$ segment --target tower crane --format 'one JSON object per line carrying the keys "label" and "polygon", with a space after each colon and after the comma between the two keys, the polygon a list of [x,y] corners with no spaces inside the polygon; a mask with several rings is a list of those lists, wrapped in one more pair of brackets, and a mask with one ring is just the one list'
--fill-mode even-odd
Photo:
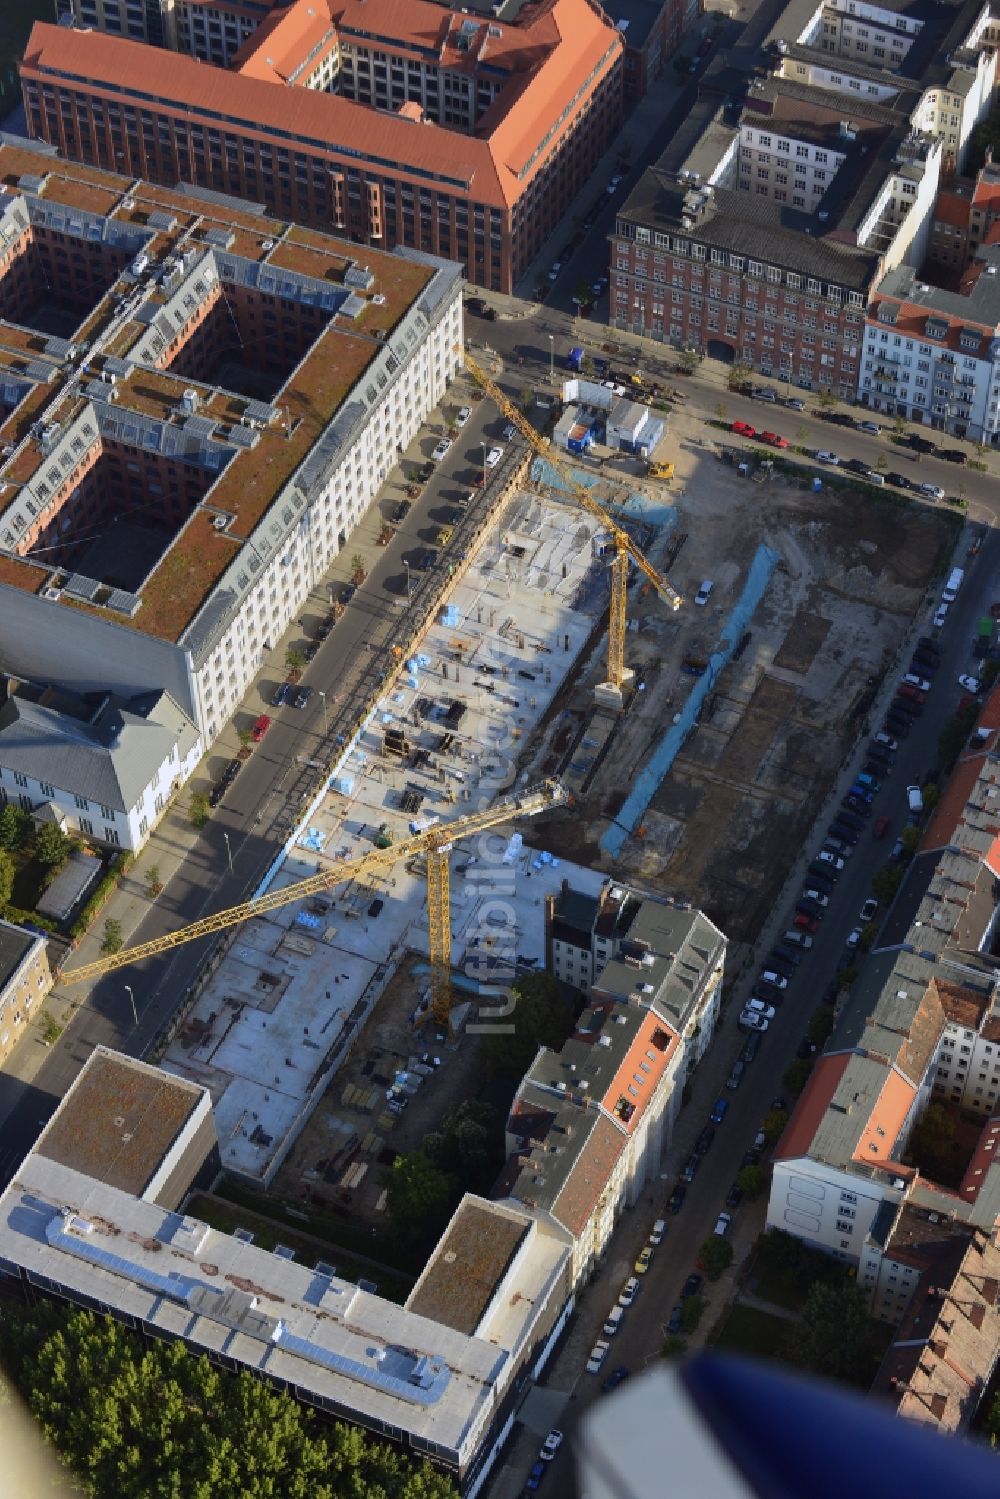
{"label": "tower crane", "polygon": [[574,476],[568,465],[556,454],[548,440],[544,438],[506,396],[496,383],[467,351],[463,350],[464,362],[474,379],[524,437],[532,448],[556,470],[574,497],[611,535],[616,553],[611,569],[611,596],[609,622],[608,680],[620,694],[627,677],[624,658],[629,563],[633,562],[672,610],[676,611],[683,601],[682,597],[649,562],[635,541]]}
{"label": "tower crane", "polygon": [[82,983],[206,936],[235,926],[368,873],[389,868],[418,854],[425,854],[426,861],[432,1013],[435,1020],[446,1025],[451,1005],[451,934],[449,888],[449,852],[456,841],[521,817],[531,817],[565,803],[570,797],[559,781],[549,778],[520,793],[501,799],[488,808],[436,825],[384,849],[376,849],[337,864],[330,869],[209,916],[150,941],[127,948],[60,974],[61,985]]}

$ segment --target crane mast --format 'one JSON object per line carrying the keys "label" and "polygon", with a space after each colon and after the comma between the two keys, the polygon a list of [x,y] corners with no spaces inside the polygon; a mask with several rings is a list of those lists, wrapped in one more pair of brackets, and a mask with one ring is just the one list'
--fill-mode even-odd
{"label": "crane mast", "polygon": [[576,478],[569,467],[472,356],[463,350],[465,364],[474,379],[528,442],[532,449],[555,469],[574,497],[610,533],[616,553],[611,570],[611,597],[609,619],[608,679],[619,694],[627,680],[624,653],[627,618],[627,594],[629,565],[634,564],[673,611],[680,609],[683,598],[652,565],[633,538]]}

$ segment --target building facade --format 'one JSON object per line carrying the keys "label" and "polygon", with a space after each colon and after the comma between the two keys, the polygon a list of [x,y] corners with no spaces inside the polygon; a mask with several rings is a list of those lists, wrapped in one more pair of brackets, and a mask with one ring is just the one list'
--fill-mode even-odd
{"label": "building facade", "polygon": [[896,265],[920,263],[927,249],[935,200],[944,170],[960,169],[971,131],[990,109],[997,74],[988,7],[971,4],[939,7],[926,17],[902,18],[866,4],[762,7],[730,54],[715,58],[701,82],[699,100],[659,162],[645,174],[617,216],[611,251],[610,320],[614,326],[749,367],[809,389],[825,388],[852,400],[860,389],[865,311],[872,290]]}
{"label": "building facade", "polygon": [[[355,0],[324,19],[307,0],[298,0],[289,10],[268,18],[229,58],[229,71],[176,52],[166,68],[153,46],[100,31],[74,31],[38,23],[20,67],[30,135],[53,144],[69,158],[163,183],[188,182],[264,204],[271,213],[340,233],[370,248],[408,247],[459,261],[469,281],[510,292],[593,170],[621,122],[623,44],[619,33],[592,0],[548,0],[528,8],[523,21],[498,23],[491,13],[478,18],[415,0],[402,12],[394,0]],[[150,76],[160,77],[155,99],[148,90]]]}
{"label": "building facade", "polygon": [[0,1066],[5,1062],[28,1025],[36,1019],[42,1004],[52,985],[52,977],[48,961],[46,941],[39,936],[0,919]]}
{"label": "building facade", "polygon": [[[463,333],[459,269],[416,251],[370,252],[256,213],[246,204],[168,191],[59,162],[50,151],[0,144],[0,167],[9,185],[0,204],[0,314],[11,349],[0,358],[0,615],[9,672],[79,693],[111,692],[127,700],[155,688],[168,694],[208,747],[237,706],[260,665],[343,547],[397,459],[442,398],[460,362]],[[15,351],[28,339],[39,352],[29,361]]]}
{"label": "building facade", "polygon": [[0,709],[0,800],[14,802],[30,813],[46,806],[54,808],[62,821],[91,841],[136,852],[144,845],[175,794],[191,775],[204,753],[201,738],[194,726],[165,694],[151,694],[127,704],[106,697],[96,704],[73,704],[77,713],[46,702],[46,692],[31,696],[13,695]]}

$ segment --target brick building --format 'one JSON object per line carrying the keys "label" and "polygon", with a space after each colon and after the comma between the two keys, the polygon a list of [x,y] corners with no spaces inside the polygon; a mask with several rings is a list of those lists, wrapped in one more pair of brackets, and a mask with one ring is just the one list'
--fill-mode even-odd
{"label": "brick building", "polygon": [[994,33],[988,7],[977,4],[926,7],[906,16],[867,5],[790,0],[760,7],[735,45],[714,59],[701,82],[698,102],[658,163],[645,174],[619,213],[612,239],[610,319],[613,325],[793,381],[805,388],[827,387],[848,398],[858,391],[865,308],[871,291],[888,270],[923,259],[942,171],[960,165],[972,128],[989,111],[995,83]]}
{"label": "brick building", "polygon": [[149,43],[97,32],[36,24],[20,68],[30,135],[55,145],[68,158],[168,184],[184,181],[262,203],[273,213],[344,234],[359,244],[386,248],[401,245],[458,260],[470,281],[507,292],[531,263],[592,171],[621,122],[623,45],[620,35],[593,0],[543,0],[515,9],[512,21],[453,12],[424,0],[352,0],[331,9],[300,0],[246,34],[233,21],[227,71],[179,53],[165,60]]}
{"label": "brick building", "polygon": [[4,1063],[27,1026],[37,1018],[40,1007],[52,984],[45,939],[0,919],[0,1066]]}

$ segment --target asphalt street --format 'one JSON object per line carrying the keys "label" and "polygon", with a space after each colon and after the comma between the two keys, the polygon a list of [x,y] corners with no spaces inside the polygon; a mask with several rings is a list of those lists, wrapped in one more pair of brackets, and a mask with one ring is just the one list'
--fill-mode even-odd
{"label": "asphalt street", "polygon": [[[328,587],[314,593],[304,608],[293,641],[313,639],[330,602],[345,582],[351,555],[360,550],[371,570],[301,679],[315,690],[305,710],[269,706],[275,689],[285,677],[280,655],[265,669],[235,722],[249,728],[260,711],[269,712],[273,723],[204,829],[196,838],[178,808],[160,831],[177,838],[177,870],[129,938],[130,944],[148,941],[252,895],[292,829],[302,799],[316,784],[318,774],[356,724],[360,708],[390,663],[393,638],[402,636],[409,591],[414,612],[436,592],[447,573],[449,553],[432,546],[437,529],[455,503],[483,474],[484,449],[497,443],[506,421],[486,400],[472,405],[472,416],[388,545],[378,548],[374,538],[404,489],[398,483],[362,525],[369,537],[354,536],[332,570]],[[138,966],[119,969],[85,990],[66,987],[58,993],[79,1005],[71,1025],[40,1063],[0,1074],[0,1181],[6,1182],[96,1045],[104,1044],[137,1055],[145,1055],[169,1021],[209,953],[225,934],[171,950]],[[421,456],[427,460],[443,428],[426,427],[421,440]],[[217,749],[208,758],[209,773],[216,779],[232,754]],[[433,559],[433,571],[422,571],[418,564],[424,554]],[[447,405],[457,407],[464,387],[457,387]],[[71,956],[67,969],[98,953]],[[26,1044],[36,1049],[42,1042],[33,1037]],[[467,513],[474,518],[476,500]]]}
{"label": "asphalt street", "polygon": [[[813,943],[777,1005],[777,1013],[738,1091],[726,1090],[726,1079],[746,1040],[738,1025],[738,1014],[775,939],[792,923],[795,902],[806,881],[806,867],[820,847],[833,812],[863,763],[865,748],[911,659],[906,646],[883,681],[870,717],[823,804],[817,806],[813,832],[788,875],[772,917],[758,941],[753,965],[732,983],[715,1042],[695,1076],[689,1104],[684,1108],[663,1164],[663,1176],[619,1226],[605,1263],[583,1298],[578,1316],[546,1377],[545,1386],[566,1396],[565,1410],[553,1418],[569,1439],[592,1400],[603,1399],[602,1380],[619,1365],[635,1374],[659,1354],[671,1309],[741,1167],[743,1156],[773,1102],[785,1094],[782,1077],[796,1055],[810,1019],[832,983],[848,937],[871,890],[872,876],[885,862],[907,818],[906,786],[937,766],[937,738],[962,696],[956,676],[971,669],[971,649],[977,621],[994,600],[1000,557],[1000,535],[986,531],[979,553],[964,563],[966,578],[939,638],[942,656],[925,708],[904,740],[872,806],[872,816],[889,815],[891,828],[878,841],[866,830],[848,859]],[[666,1213],[664,1204],[718,1097],[727,1097],[730,1107],[677,1216],[667,1216],[667,1233],[643,1279],[634,1308],[627,1312],[598,1377],[583,1372],[586,1357],[655,1220]],[[525,1431],[518,1439],[492,1489],[491,1499],[504,1499],[518,1491],[538,1451],[539,1433]],[[836,1037],[851,1045],[863,1028],[865,1009],[871,1002],[870,986],[859,982],[838,1012]],[[742,1204],[733,1214],[732,1238],[738,1261],[763,1226],[763,1204]],[[565,1449],[549,1467],[545,1492],[567,1499],[576,1493],[571,1452]],[[931,631],[928,606],[913,624],[906,645]],[[716,1293],[700,1332],[710,1329],[732,1282]],[[864,964],[876,959],[856,958],[864,980]]]}

